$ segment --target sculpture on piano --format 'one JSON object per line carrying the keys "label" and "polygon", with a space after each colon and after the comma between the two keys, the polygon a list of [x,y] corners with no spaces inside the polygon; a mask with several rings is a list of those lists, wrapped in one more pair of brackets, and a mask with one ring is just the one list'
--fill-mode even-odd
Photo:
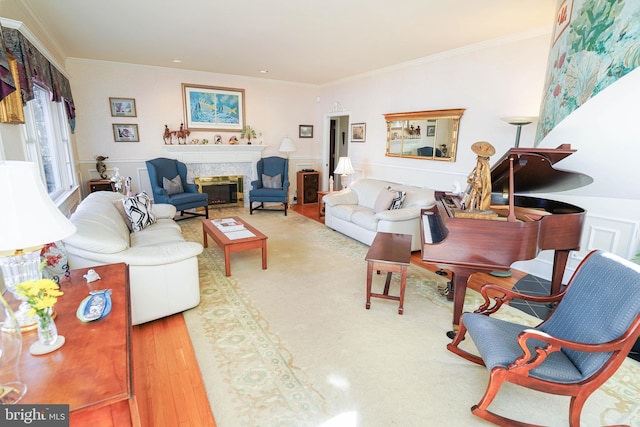
{"label": "sculpture on piano", "polygon": [[468,186],[462,204],[464,210],[475,211],[488,211],[491,204],[491,194],[492,190],[491,181],[491,175],[489,159],[495,152],[495,148],[488,142],[481,141],[474,143],[471,147],[472,151],[477,155],[477,162],[475,167],[469,175],[467,179]]}

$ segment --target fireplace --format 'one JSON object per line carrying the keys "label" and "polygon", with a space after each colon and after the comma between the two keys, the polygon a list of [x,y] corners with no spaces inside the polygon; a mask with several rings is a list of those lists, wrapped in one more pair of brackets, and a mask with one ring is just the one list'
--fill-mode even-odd
{"label": "fireplace", "polygon": [[195,178],[194,182],[199,188],[200,192],[208,194],[210,206],[244,206],[244,200],[243,175],[232,175],[230,176],[200,176]]}

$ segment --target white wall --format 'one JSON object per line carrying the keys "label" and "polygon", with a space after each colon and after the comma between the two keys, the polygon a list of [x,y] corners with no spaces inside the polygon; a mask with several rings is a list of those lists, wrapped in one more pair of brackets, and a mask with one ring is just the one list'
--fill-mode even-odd
{"label": "white wall", "polygon": [[[514,144],[516,128],[500,119],[504,116],[536,116],[539,109],[551,33],[538,31],[511,38],[478,45],[379,71],[324,87],[322,91],[321,111],[329,112],[334,102],[339,101],[350,114],[352,123],[366,122],[366,143],[350,144],[349,154],[356,169],[361,169],[365,176],[379,178],[442,190],[450,190],[456,180],[464,187],[467,174],[474,168],[476,157],[469,148],[473,143],[482,140],[488,141],[495,146],[497,153],[501,153]],[[385,157],[386,126],[383,114],[391,113],[443,109],[462,108],[467,109],[461,119],[456,163]],[[521,146],[533,146],[535,126],[523,127]]]}
{"label": "white wall", "polygon": [[[134,177],[132,187],[134,191],[140,190],[140,181],[146,174],[145,160],[157,157],[172,157],[164,148],[163,133],[165,123],[172,130],[178,129],[183,120],[182,83],[238,88],[245,89],[246,123],[261,132],[263,144],[267,146],[262,155],[281,155],[278,150],[282,138],[288,135],[293,140],[298,150],[291,156],[293,162],[315,162],[319,151],[318,124],[315,119],[317,88],[313,86],[193,71],[76,59],[67,60],[67,70],[71,77],[71,85],[76,105],[77,119],[76,136],[82,181],[98,177],[94,159],[96,155],[109,156],[106,162],[110,173],[117,165],[122,175]],[[136,98],[137,117],[110,117],[109,97]],[[140,139],[138,143],[114,143],[112,123],[138,123]],[[225,144],[231,135],[235,135],[240,139],[240,132],[193,132],[189,138],[206,138],[212,141],[214,133],[221,133]],[[315,132],[313,139],[298,139],[298,124],[313,124]],[[260,143],[259,138],[252,143]]]}

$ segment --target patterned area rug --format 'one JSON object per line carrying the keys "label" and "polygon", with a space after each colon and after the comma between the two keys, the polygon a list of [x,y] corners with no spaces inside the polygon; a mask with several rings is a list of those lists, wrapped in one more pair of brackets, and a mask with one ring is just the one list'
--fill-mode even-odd
{"label": "patterned area rug", "polygon": [[[371,310],[365,310],[366,253],[369,248],[293,211],[286,217],[280,212],[260,212],[251,216],[243,209],[227,209],[213,213],[213,217],[238,215],[268,236],[268,269],[262,271],[260,249],[231,254],[231,277],[224,276],[224,253],[213,243],[199,258],[201,293],[201,305],[184,313],[215,419],[219,427],[246,426],[379,426],[440,425],[463,426],[486,424],[470,413],[470,407],[481,398],[487,383],[487,370],[446,351],[446,331],[451,328],[451,304],[438,292],[443,279],[413,264],[409,269],[403,316],[397,315],[397,302],[372,298]],[[589,399],[583,412],[583,425],[627,424],[640,427],[640,363],[629,359],[614,377]],[[567,425],[568,401],[565,397],[544,395],[507,384],[490,408],[508,416],[545,425]],[[186,239],[202,242],[201,218],[180,221]],[[536,319],[510,307],[501,317],[536,324]],[[469,310],[479,305],[480,295],[470,290],[465,306]],[[379,293],[385,282],[383,274],[373,279]],[[393,278],[391,293],[398,292],[397,278]],[[470,339],[464,345],[474,346]]]}

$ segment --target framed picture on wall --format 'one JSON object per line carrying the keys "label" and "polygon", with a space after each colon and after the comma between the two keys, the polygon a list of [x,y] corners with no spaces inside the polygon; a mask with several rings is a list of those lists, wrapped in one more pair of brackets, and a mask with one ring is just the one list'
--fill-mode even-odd
{"label": "framed picture on wall", "polygon": [[436,126],[434,125],[428,125],[427,127],[427,131],[426,135],[427,137],[431,137],[435,136],[435,130]]}
{"label": "framed picture on wall", "polygon": [[137,117],[136,106],[134,98],[120,98],[110,97],[109,99],[110,103],[111,115],[113,117]]}
{"label": "framed picture on wall", "polygon": [[116,142],[139,142],[138,124],[112,124],[113,128],[114,140]]}
{"label": "framed picture on wall", "polygon": [[366,138],[366,124],[364,123],[354,123],[352,124],[351,125],[351,142],[365,142]]}
{"label": "framed picture on wall", "polygon": [[245,125],[245,93],[244,89],[209,86],[186,84],[182,83],[185,128],[194,131],[241,131]]}
{"label": "framed picture on wall", "polygon": [[313,138],[313,125],[299,125],[299,138]]}

